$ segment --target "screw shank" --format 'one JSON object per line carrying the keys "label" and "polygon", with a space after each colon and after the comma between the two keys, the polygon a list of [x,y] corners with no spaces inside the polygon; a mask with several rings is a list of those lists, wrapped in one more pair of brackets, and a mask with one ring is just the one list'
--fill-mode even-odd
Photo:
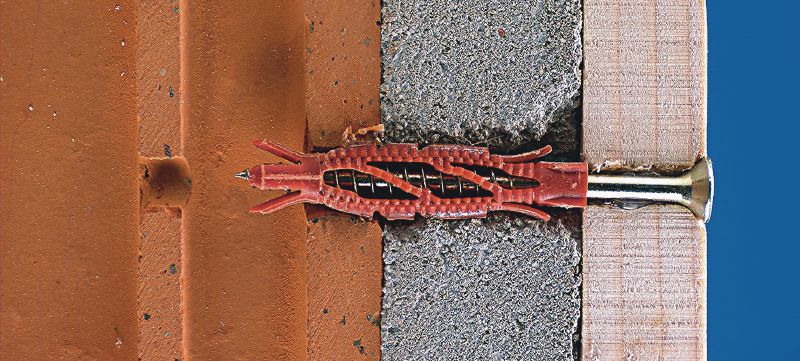
{"label": "screw shank", "polygon": [[691,180],[681,177],[654,177],[611,175],[589,175],[587,197],[591,199],[612,200],[640,200],[658,202],[678,203],[688,206],[687,200],[691,195]]}
{"label": "screw shank", "polygon": [[645,176],[613,175],[588,175],[588,185],[587,198],[598,200],[627,200],[670,203],[680,204],[688,208],[699,218],[707,222],[710,217],[713,195],[713,174],[710,160],[702,159],[689,172],[677,177]]}

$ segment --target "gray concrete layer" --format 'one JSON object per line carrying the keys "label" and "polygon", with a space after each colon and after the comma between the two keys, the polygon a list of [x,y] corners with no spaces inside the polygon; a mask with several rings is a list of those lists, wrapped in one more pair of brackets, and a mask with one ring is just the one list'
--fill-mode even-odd
{"label": "gray concrete layer", "polygon": [[384,286],[382,328],[382,360],[573,360],[573,340],[580,314],[578,237],[560,222],[553,221],[546,223],[529,218],[512,215],[498,214],[485,219],[458,221],[423,220],[412,223],[388,223],[384,235]]}
{"label": "gray concrete layer", "polygon": [[[496,0],[384,0],[382,34],[383,82],[381,92],[382,121],[386,128],[385,140],[395,142],[474,144],[488,146],[496,153],[535,147],[544,143],[553,145],[560,160],[576,160],[578,151],[577,110],[579,103],[581,48],[581,6],[579,0],[544,0],[522,1]],[[561,214],[568,227],[555,220],[548,223],[506,214],[495,214],[483,220],[445,222],[428,220],[387,224],[384,231],[384,289],[382,327],[383,360],[575,360],[580,308],[580,289],[578,237],[569,231],[579,229],[580,211]]]}
{"label": "gray concrete layer", "polygon": [[453,143],[487,145],[497,150],[513,150],[540,139],[548,130],[548,125],[554,122],[567,123],[579,104],[581,49],[581,2],[577,0],[545,0],[523,1],[495,0],[385,0],[383,6],[382,47],[383,80],[381,101],[383,122],[389,139],[420,143]]}

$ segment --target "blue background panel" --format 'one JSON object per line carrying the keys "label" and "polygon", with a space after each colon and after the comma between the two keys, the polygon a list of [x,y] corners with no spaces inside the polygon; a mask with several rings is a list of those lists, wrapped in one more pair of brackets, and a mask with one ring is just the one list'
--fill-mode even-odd
{"label": "blue background panel", "polygon": [[800,1],[762,1],[708,0],[709,68],[708,149],[715,166],[716,197],[711,221],[708,225],[708,342],[709,360],[800,360],[798,302],[800,239],[796,225],[800,224],[796,210],[799,185],[796,155],[800,146],[798,127],[798,58]]}

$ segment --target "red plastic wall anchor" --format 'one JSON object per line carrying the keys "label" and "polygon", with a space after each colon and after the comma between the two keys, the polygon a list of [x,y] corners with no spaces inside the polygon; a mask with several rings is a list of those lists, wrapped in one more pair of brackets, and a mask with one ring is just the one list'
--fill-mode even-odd
{"label": "red plastic wall anchor", "polygon": [[[457,145],[432,145],[421,149],[415,144],[370,144],[340,148],[323,153],[302,154],[274,142],[254,140],[254,145],[286,160],[292,164],[263,164],[252,167],[246,173],[251,185],[263,190],[285,190],[290,192],[251,208],[251,212],[270,213],[299,202],[321,204],[336,210],[369,218],[378,213],[389,220],[414,218],[416,213],[426,217],[445,219],[483,218],[490,211],[509,211],[549,220],[549,214],[533,206],[567,207],[586,207],[588,170],[586,163],[533,162],[553,150],[550,146],[518,155],[491,155],[488,148]],[[459,191],[447,194],[448,184]],[[469,197],[463,193],[470,186],[473,194]],[[353,175],[345,180],[339,181],[345,175]],[[376,186],[384,190],[379,195]]]}

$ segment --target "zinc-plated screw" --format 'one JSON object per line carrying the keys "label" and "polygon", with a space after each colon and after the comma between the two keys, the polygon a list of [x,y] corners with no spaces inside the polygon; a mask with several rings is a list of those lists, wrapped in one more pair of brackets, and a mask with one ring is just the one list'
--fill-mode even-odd
{"label": "zinc-plated screw", "polygon": [[697,163],[692,169],[680,176],[675,177],[653,176],[605,175],[589,175],[587,198],[608,201],[662,202],[680,204],[691,210],[697,217],[708,223],[711,214],[713,198],[713,173],[711,161],[705,157]]}

